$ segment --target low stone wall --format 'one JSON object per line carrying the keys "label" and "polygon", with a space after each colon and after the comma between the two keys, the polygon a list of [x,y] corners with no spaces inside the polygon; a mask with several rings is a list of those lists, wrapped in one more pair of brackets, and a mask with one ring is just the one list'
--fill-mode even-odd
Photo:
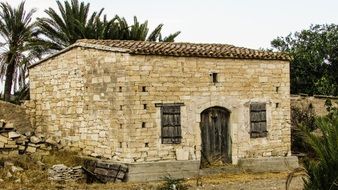
{"label": "low stone wall", "polygon": [[129,170],[128,175],[128,182],[139,182],[150,181],[163,180],[163,178],[169,175],[178,178],[189,178],[198,176],[199,169],[200,165],[200,162],[196,160],[190,160],[188,161],[167,161],[157,162],[135,163],[130,163],[126,164]]}
{"label": "low stone wall", "polygon": [[35,135],[33,131],[28,131],[24,133],[17,131],[16,127],[13,123],[7,122],[3,120],[0,120],[0,155],[13,155],[24,154],[29,153],[27,154],[37,153],[47,153],[51,150],[58,150],[62,148],[62,145],[60,145],[60,142],[57,142],[51,139],[47,139],[42,135]]}
{"label": "low stone wall", "polygon": [[0,120],[2,120],[7,123],[11,123],[15,126],[16,130],[20,132],[20,133],[24,133],[28,131],[32,131],[31,118],[26,112],[26,108],[25,107],[2,101],[0,101]]}
{"label": "low stone wall", "polygon": [[328,113],[325,106],[325,102],[327,99],[331,100],[333,106],[338,107],[338,97],[328,96],[323,96],[317,95],[313,96],[301,95],[291,95],[291,107],[301,107],[305,108],[309,106],[310,104],[313,106],[315,114],[319,116],[322,116],[327,114]]}
{"label": "low stone wall", "polygon": [[253,158],[241,159],[238,164],[238,165],[243,171],[250,172],[275,172],[288,171],[292,171],[296,168],[299,167],[298,158],[295,156],[290,156],[286,157],[282,157],[262,158]]}

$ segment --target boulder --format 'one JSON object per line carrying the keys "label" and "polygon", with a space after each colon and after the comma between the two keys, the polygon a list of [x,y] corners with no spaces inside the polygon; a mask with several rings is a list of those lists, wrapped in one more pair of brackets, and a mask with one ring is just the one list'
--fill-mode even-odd
{"label": "boulder", "polygon": [[19,139],[18,137],[16,140],[16,144],[19,144],[24,145],[27,141],[26,137],[21,135]]}
{"label": "boulder", "polygon": [[27,145],[26,152],[31,153],[35,153],[36,151],[36,147],[28,146]]}
{"label": "boulder", "polygon": [[14,124],[12,123],[6,123],[4,127],[6,129],[14,129]]}
{"label": "boulder", "polygon": [[12,139],[19,138],[21,135],[18,133],[14,131],[10,131],[8,134],[8,138]]}
{"label": "boulder", "polygon": [[5,143],[9,142],[8,141],[8,138],[1,135],[0,136],[0,142]]}
{"label": "boulder", "polygon": [[13,144],[5,144],[5,146],[3,147],[10,149],[14,149],[18,147],[17,145]]}
{"label": "boulder", "polygon": [[23,134],[28,137],[32,136],[32,132],[30,131],[28,131]]}
{"label": "boulder", "polygon": [[20,151],[26,150],[24,149],[27,147],[20,145],[18,146],[20,147],[18,147]]}
{"label": "boulder", "polygon": [[45,142],[52,145],[57,145],[58,143],[50,137],[51,138],[47,138]]}
{"label": "boulder", "polygon": [[30,142],[33,143],[37,144],[38,143],[42,142],[42,139],[36,136],[31,136],[30,138]]}

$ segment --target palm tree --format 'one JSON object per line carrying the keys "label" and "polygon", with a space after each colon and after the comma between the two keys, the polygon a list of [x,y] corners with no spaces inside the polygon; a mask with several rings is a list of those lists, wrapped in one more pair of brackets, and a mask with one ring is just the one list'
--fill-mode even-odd
{"label": "palm tree", "polygon": [[103,11],[103,8],[98,12],[94,12],[89,17],[89,11],[90,3],[86,4],[82,1],[80,4],[78,0],[72,0],[71,3],[65,0],[64,5],[59,1],[56,0],[60,14],[57,13],[54,9],[50,8],[44,11],[50,18],[37,18],[41,34],[45,35],[48,39],[49,49],[60,50],[74,43],[77,39],[88,38],[95,38],[97,33],[95,30],[95,25],[100,23],[100,17]]}
{"label": "palm tree", "polygon": [[122,17],[116,16],[110,20],[107,19],[106,15],[102,16],[103,9],[97,12],[93,12],[90,16],[89,12],[90,4],[82,2],[80,4],[78,0],[71,0],[71,2],[65,1],[63,5],[59,0],[57,2],[59,14],[54,9],[50,8],[44,11],[48,16],[48,18],[38,18],[38,23],[41,33],[48,38],[47,42],[50,49],[56,50],[60,50],[74,43],[79,39],[107,39],[130,40],[167,41],[173,41],[181,32],[177,32],[162,39],[161,31],[163,24],[158,25],[151,34],[147,37],[149,29],[147,20],[141,24],[138,21],[136,17],[134,17],[134,25],[129,26],[126,20]]}
{"label": "palm tree", "polygon": [[12,90],[17,90],[17,84],[20,88],[25,85],[25,76],[27,73],[27,67],[30,61],[35,58],[39,57],[42,53],[44,49],[41,45],[41,41],[37,37],[38,34],[35,30],[35,25],[31,21],[32,16],[36,10],[33,9],[26,12],[24,6],[24,2],[20,3],[18,7],[16,8],[11,7],[8,3],[3,3],[3,1],[0,5],[0,33],[1,37],[0,45],[1,49],[0,54],[0,75],[2,81],[5,76],[4,100],[8,101],[10,100],[10,95]]}
{"label": "palm tree", "polygon": [[338,108],[332,108],[327,116],[318,118],[316,120],[316,125],[320,131],[320,133],[314,133],[309,131],[305,126],[301,127],[304,137],[305,141],[313,150],[315,154],[315,158],[309,159],[304,160],[304,168],[297,168],[289,174],[286,184],[286,189],[288,189],[292,179],[296,176],[305,174],[304,185],[304,190],[320,190],[318,189],[337,190],[338,188]]}
{"label": "palm tree", "polygon": [[[148,26],[148,21],[143,22],[145,23],[140,24],[138,21],[136,16],[134,16],[134,24],[129,27],[128,28],[128,36],[121,40],[138,40],[145,41],[143,40],[150,41],[158,41],[173,42],[174,40],[180,33],[179,31],[169,35],[169,36],[162,38],[162,34],[161,33],[163,26],[163,24],[159,24],[148,36],[149,29]],[[121,19],[119,19],[119,24],[125,26],[129,26],[124,18]]]}
{"label": "palm tree", "polygon": [[317,119],[316,124],[319,128],[321,132],[321,135],[315,134],[305,131],[306,142],[311,146],[316,154],[316,159],[305,162],[304,165],[308,175],[308,180],[305,180],[305,184],[304,189],[310,190],[319,189],[338,189],[338,110],[333,109],[329,115],[325,117]]}

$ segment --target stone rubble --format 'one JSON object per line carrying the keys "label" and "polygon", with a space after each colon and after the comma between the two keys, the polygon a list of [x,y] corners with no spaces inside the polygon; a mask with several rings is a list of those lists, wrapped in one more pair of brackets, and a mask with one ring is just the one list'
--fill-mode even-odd
{"label": "stone rubble", "polygon": [[57,142],[50,138],[46,140],[43,136],[37,136],[33,134],[35,133],[30,131],[28,132],[23,133],[25,134],[20,134],[15,128],[13,124],[0,119],[0,154],[9,155],[13,155],[29,153],[36,153],[47,152],[53,149],[58,149],[63,147],[59,146]]}
{"label": "stone rubble", "polygon": [[61,182],[62,181],[66,182],[73,181],[77,181],[82,180],[86,178],[85,174],[82,168],[82,166],[68,167],[62,164],[57,164],[59,165],[53,165],[49,170],[48,168],[48,173],[49,177],[48,178],[49,180]]}

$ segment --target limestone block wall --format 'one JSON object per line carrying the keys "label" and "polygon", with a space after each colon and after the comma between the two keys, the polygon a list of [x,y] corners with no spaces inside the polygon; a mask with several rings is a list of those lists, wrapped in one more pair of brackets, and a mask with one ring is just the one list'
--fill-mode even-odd
{"label": "limestone block wall", "polygon": [[86,130],[90,134],[92,133],[89,126],[93,126],[93,121],[86,117],[85,88],[86,79],[84,77],[83,68],[85,67],[84,63],[79,61],[79,56],[76,49],[73,51],[69,51],[46,61],[40,66],[30,69],[30,86],[31,104],[35,104],[35,120],[37,128],[36,133],[42,133],[52,137],[56,140],[62,140],[64,144],[75,147],[87,147],[87,136],[81,136],[81,131]]}
{"label": "limestone block wall", "polygon": [[[190,152],[189,159],[200,159],[201,141],[199,125],[201,111],[213,106],[221,106],[231,110],[230,121],[232,144],[232,160],[235,164],[239,158],[269,156],[284,156],[288,154],[290,149],[290,112],[289,89],[289,67],[287,62],[254,60],[184,58],[153,56],[127,56],[126,61],[116,65],[121,76],[117,80],[117,85],[122,87],[121,98],[116,101],[117,105],[125,107],[120,116],[130,118],[120,121],[125,128],[125,135],[119,141],[123,143],[125,147],[123,151],[125,159],[141,161],[175,159],[175,154],[178,148]],[[185,103],[181,110],[183,139],[181,144],[175,145],[161,144],[160,137],[160,109],[155,107],[155,103]],[[268,138],[250,139],[249,114],[249,104],[254,101],[267,102],[269,130]],[[218,83],[214,84],[210,78],[210,73],[218,73]],[[147,128],[141,128],[141,122],[146,122]],[[141,92],[142,86],[147,87],[147,92]],[[147,104],[147,110],[143,109],[143,104]],[[144,146],[147,142],[149,147]]]}
{"label": "limestone block wall", "polygon": [[[86,154],[94,156],[101,156],[123,162],[141,162],[171,160],[176,160],[180,151],[189,152],[187,160],[200,160],[201,154],[200,114],[209,107],[220,106],[230,110],[230,126],[232,146],[232,162],[237,163],[238,159],[255,157],[284,156],[290,152],[290,120],[289,65],[287,61],[265,60],[221,59],[182,57],[129,55],[131,54],[82,48],[76,48],[46,61],[30,70],[31,84],[31,99],[36,103],[36,123],[40,131],[56,138],[61,138],[67,145],[80,148]],[[155,107],[155,103],[185,103],[181,108],[182,144],[161,144],[161,130],[160,107]],[[267,102],[268,137],[254,139],[250,138],[250,121],[249,112],[250,102]],[[218,73],[218,82],[213,84],[210,73]],[[144,122],[146,127],[141,128]]]}

